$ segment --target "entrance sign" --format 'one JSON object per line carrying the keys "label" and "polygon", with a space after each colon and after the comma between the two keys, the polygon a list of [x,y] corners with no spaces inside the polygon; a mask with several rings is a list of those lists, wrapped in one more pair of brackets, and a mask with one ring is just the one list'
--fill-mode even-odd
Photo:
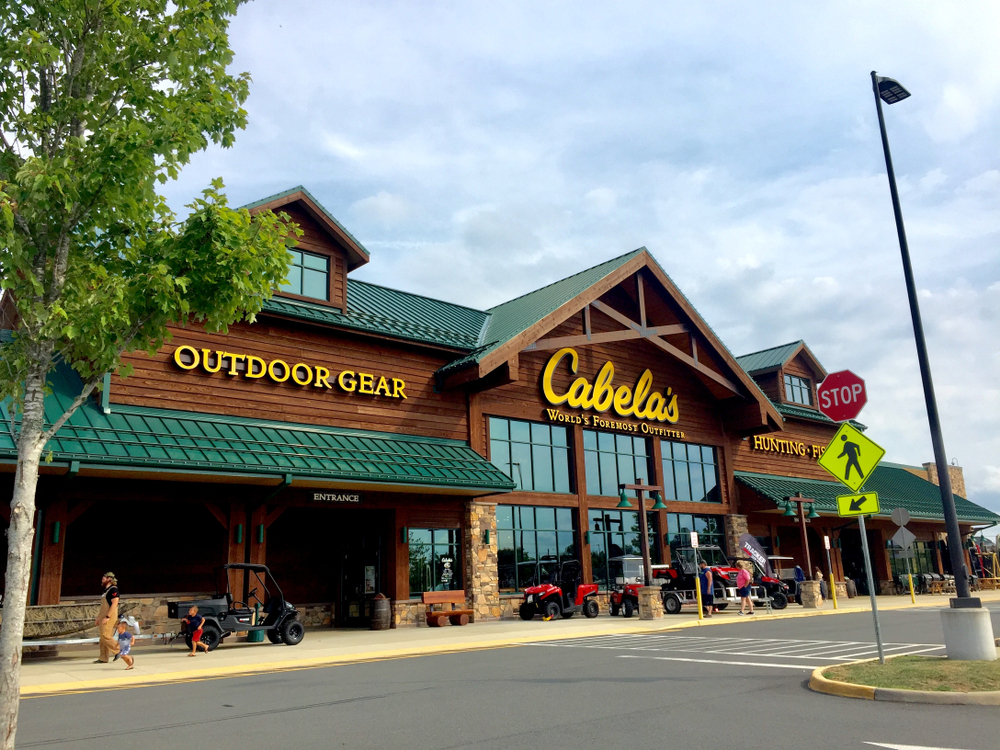
{"label": "entrance sign", "polygon": [[885,449],[880,446],[848,423],[844,423],[840,427],[828,446],[818,460],[819,464],[838,480],[855,492],[859,490],[885,454]]}
{"label": "entrance sign", "polygon": [[326,492],[314,492],[312,499],[319,502],[347,503],[356,504],[362,503],[362,497],[360,493],[342,492],[344,493]]}
{"label": "entrance sign", "polygon": [[838,513],[842,517],[846,517],[868,515],[873,515],[879,513],[879,502],[877,492],[855,495],[837,496]]}
{"label": "entrance sign", "polygon": [[586,377],[577,377],[565,393],[556,393],[552,381],[557,368],[563,360],[567,360],[570,372],[576,375],[580,358],[575,350],[567,347],[559,350],[550,358],[544,369],[542,379],[542,392],[546,401],[554,406],[565,404],[570,407],[603,413],[611,409],[619,416],[661,422],[676,423],[679,418],[677,396],[669,387],[664,394],[652,390],[652,373],[648,368],[640,375],[633,388],[623,384],[616,388],[612,385],[615,369],[611,361],[606,361],[591,383]]}
{"label": "entrance sign", "polygon": [[773,575],[770,563],[768,559],[765,551],[754,536],[748,533],[745,533],[740,535],[739,542],[740,548],[750,556],[758,566],[768,577]]}
{"label": "entrance sign", "polygon": [[849,370],[829,374],[817,390],[818,409],[825,415],[834,421],[841,422],[856,418],[866,403],[867,398],[864,380]]}

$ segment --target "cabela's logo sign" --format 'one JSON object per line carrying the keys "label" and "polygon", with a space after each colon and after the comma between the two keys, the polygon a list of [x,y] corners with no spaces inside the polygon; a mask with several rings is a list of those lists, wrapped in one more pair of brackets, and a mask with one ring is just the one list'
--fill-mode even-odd
{"label": "cabela's logo sign", "polygon": [[542,383],[543,394],[548,403],[558,406],[564,404],[570,407],[602,413],[611,409],[620,416],[660,422],[676,423],[679,418],[677,397],[669,387],[664,394],[652,390],[652,373],[648,368],[639,377],[633,388],[626,385],[613,386],[614,366],[610,360],[603,365],[592,383],[584,377],[577,377],[565,393],[557,394],[553,387],[552,380],[559,364],[567,358],[571,373],[577,374],[579,359],[578,354],[571,347],[558,350],[550,359],[543,372]]}
{"label": "cabela's logo sign", "polygon": [[183,370],[191,371],[199,368],[208,373],[224,372],[228,376],[255,379],[267,378],[276,383],[284,383],[290,379],[299,386],[312,386],[316,388],[332,389],[331,379],[345,392],[405,399],[405,380],[393,377],[389,378],[370,373],[344,370],[334,376],[327,367],[298,362],[291,365],[280,359],[267,361],[255,355],[207,349],[200,350],[188,345],[181,345],[176,348],[173,354],[174,363]]}

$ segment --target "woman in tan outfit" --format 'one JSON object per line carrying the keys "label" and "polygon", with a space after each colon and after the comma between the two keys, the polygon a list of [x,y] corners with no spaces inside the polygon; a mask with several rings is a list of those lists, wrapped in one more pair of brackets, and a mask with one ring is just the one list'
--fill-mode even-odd
{"label": "woman in tan outfit", "polygon": [[100,609],[96,624],[99,629],[100,645],[100,656],[94,663],[108,663],[119,651],[119,645],[116,633],[116,629],[118,621],[119,595],[116,578],[112,572],[106,572],[102,578],[103,592]]}

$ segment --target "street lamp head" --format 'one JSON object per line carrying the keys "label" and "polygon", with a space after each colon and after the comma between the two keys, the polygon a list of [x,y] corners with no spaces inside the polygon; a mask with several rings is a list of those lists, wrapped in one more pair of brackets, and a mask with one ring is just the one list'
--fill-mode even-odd
{"label": "street lamp head", "polygon": [[893,104],[903,100],[911,96],[910,92],[905,89],[899,82],[893,79],[885,77],[876,77],[879,96],[886,104]]}

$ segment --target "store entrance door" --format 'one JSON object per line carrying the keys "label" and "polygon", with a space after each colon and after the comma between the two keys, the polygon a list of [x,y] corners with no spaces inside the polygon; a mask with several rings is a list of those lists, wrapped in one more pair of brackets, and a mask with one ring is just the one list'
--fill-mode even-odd
{"label": "store entrance door", "polygon": [[353,523],[343,525],[339,543],[340,569],[340,600],[337,609],[337,624],[343,627],[369,627],[371,618],[372,600],[381,590],[383,541],[379,523],[365,514],[358,514],[359,518]]}

